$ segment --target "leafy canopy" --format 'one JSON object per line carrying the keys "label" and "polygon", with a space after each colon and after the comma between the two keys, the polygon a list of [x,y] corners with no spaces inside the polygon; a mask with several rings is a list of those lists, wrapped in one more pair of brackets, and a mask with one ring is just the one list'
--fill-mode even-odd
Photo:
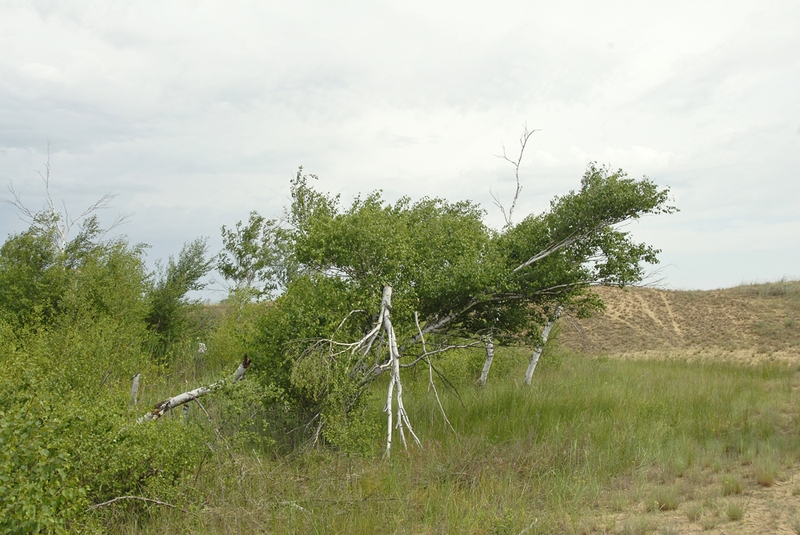
{"label": "leafy canopy", "polygon": [[[543,323],[558,304],[569,307],[579,314],[587,314],[603,305],[589,287],[598,284],[627,285],[643,279],[645,263],[657,263],[657,249],[634,241],[619,225],[647,214],[670,213],[675,209],[667,205],[668,192],[646,178],[637,180],[592,164],[583,176],[580,188],[553,199],[548,210],[498,231],[484,224],[484,211],[472,202],[425,198],[415,202],[406,197],[389,204],[378,191],[343,205],[340,197],[314,188],[316,177],[298,172],[291,185],[292,201],[285,214],[286,226],[262,225],[260,241],[271,250],[251,254],[243,247],[234,247],[242,257],[253,256],[239,266],[258,266],[258,258],[268,258],[273,268],[273,287],[285,288],[260,321],[257,364],[265,373],[264,380],[281,387],[302,418],[342,418],[359,405],[359,399],[385,354],[383,346],[371,347],[369,356],[337,350],[338,345],[361,338],[378,316],[383,285],[393,286],[393,322],[405,354],[412,358],[421,355],[421,329],[430,349],[491,333],[502,342],[536,341]],[[251,223],[263,220],[251,214]]]}

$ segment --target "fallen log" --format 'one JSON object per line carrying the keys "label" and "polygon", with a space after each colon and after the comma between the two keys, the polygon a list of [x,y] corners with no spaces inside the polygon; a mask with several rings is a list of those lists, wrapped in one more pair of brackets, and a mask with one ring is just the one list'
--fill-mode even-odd
{"label": "fallen log", "polygon": [[[174,408],[195,400],[220,388],[226,384],[228,380],[224,379],[210,385],[200,387],[190,391],[185,392],[155,404],[151,410],[146,414],[139,418],[139,422],[156,420],[162,416],[168,411]],[[246,355],[234,374],[230,382],[235,383],[243,378],[252,361]]]}

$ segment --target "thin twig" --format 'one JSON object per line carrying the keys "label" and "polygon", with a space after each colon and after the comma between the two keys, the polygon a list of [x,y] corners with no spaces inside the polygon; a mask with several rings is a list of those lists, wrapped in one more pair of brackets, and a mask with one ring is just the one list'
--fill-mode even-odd
{"label": "thin twig", "polygon": [[[43,166],[45,171],[35,170],[40,177],[44,185],[46,205],[45,212],[49,212],[52,221],[49,223],[57,235],[57,246],[60,252],[64,252],[67,246],[69,234],[76,223],[98,211],[108,208],[117,195],[109,193],[104,194],[101,198],[87,208],[76,217],[71,217],[65,201],[61,200],[62,210],[58,210],[50,190],[51,167],[50,160],[50,145],[48,140],[47,151],[47,159]],[[36,221],[38,213],[33,211],[24,204],[19,193],[14,188],[11,182],[7,188],[13,199],[0,198],[0,203],[11,205],[16,209],[17,215],[24,222],[32,224]],[[104,231],[103,236],[117,226],[125,222],[129,216],[123,214],[116,219],[112,226]]]}
{"label": "thin twig", "polygon": [[180,510],[185,513],[188,513],[188,511],[175,505],[169,503],[154,499],[138,496],[120,496],[101,503],[88,506],[89,510],[101,508],[122,500],[137,500],[164,506]]}
{"label": "thin twig", "polygon": [[412,361],[411,362],[399,365],[402,368],[410,368],[415,366],[420,361],[429,359],[429,357],[437,354],[442,353],[456,349],[464,349],[474,347],[481,343],[477,341],[466,344],[449,345],[430,351],[425,351],[423,348],[423,353]]}
{"label": "thin twig", "polygon": [[[426,358],[429,368],[429,385],[432,389],[435,395],[436,400],[442,414],[444,420],[453,432],[453,433],[457,435],[455,430],[448,418],[439,397],[433,377],[433,368],[429,358]],[[424,353],[427,354],[426,343],[420,325],[417,310],[414,314],[415,323],[419,332],[423,350]]]}
{"label": "thin twig", "polygon": [[513,213],[519,198],[522,188],[519,176],[519,171],[525,148],[529,139],[532,134],[541,129],[528,130],[527,123],[523,124],[523,133],[519,139],[520,147],[520,151],[516,160],[513,160],[507,156],[505,145],[502,145],[503,149],[502,155],[494,155],[512,164],[515,170],[516,190],[509,209],[507,213],[498,196],[489,190],[496,206],[501,210],[505,221],[505,227],[510,228],[512,224]]}

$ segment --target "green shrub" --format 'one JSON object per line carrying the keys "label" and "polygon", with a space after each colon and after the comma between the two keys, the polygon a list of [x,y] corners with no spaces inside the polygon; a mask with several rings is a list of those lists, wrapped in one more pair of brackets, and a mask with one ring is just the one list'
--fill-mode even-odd
{"label": "green shrub", "polygon": [[69,454],[63,451],[54,450],[49,444],[58,430],[60,422],[38,414],[34,406],[20,406],[8,412],[0,411],[0,533],[21,534],[44,532],[64,533],[67,522],[81,514],[86,506],[86,488],[80,485]]}
{"label": "green shrub", "polygon": [[[147,319],[151,303],[146,299],[149,281],[141,246],[132,247],[123,239],[102,242],[94,219],[86,224],[80,235],[60,249],[47,228],[34,225],[29,231],[10,237],[0,250],[0,533],[81,532],[102,530],[105,509],[90,513],[87,506],[122,495],[136,495],[176,501],[185,500],[185,476],[196,473],[211,435],[205,421],[190,423],[167,417],[154,424],[136,423],[141,409],[131,412],[129,401],[132,375],[140,372],[152,396],[163,381],[163,370],[147,351],[151,339]],[[117,503],[113,510],[141,508],[141,503]]]}

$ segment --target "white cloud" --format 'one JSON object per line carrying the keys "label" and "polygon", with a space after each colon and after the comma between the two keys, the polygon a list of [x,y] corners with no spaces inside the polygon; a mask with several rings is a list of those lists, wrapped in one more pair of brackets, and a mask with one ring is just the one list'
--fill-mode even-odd
{"label": "white cloud", "polygon": [[[646,175],[672,187],[682,215],[646,222],[659,230],[652,240],[669,254],[668,247],[705,260],[692,263],[695,276],[682,271],[687,285],[708,285],[706,242],[754,250],[760,240],[736,242],[729,238],[753,228],[792,239],[800,201],[800,101],[795,97],[800,78],[800,7],[795,1],[607,2],[569,1],[547,4],[502,0],[486,5],[412,1],[269,4],[243,1],[234,3],[171,0],[118,3],[69,0],[26,2],[17,0],[0,5],[0,183],[12,180],[29,195],[37,195],[39,169],[50,139],[55,188],[71,205],[84,206],[107,191],[117,191],[119,209],[137,213],[126,231],[138,241],[154,242],[153,255],[162,256],[198,235],[217,236],[221,224],[232,224],[254,209],[275,217],[288,196],[288,179],[299,165],[321,176],[320,186],[349,196],[381,187],[389,199],[402,195],[476,199],[498,223],[488,189],[506,199],[513,193],[513,168],[496,158],[503,145],[513,154],[523,121],[541,130],[532,137],[521,171],[524,188],[517,213],[543,210],[552,196],[576,187],[589,159],[623,168],[632,176]],[[7,233],[22,227],[11,212],[0,210],[0,224]],[[774,248],[791,258],[790,245],[776,238]]]}
{"label": "white cloud", "polygon": [[576,159],[581,162],[596,161],[601,164],[610,164],[612,168],[633,166],[652,169],[654,171],[660,171],[675,161],[675,154],[670,151],[660,151],[654,148],[633,146],[627,149],[621,148],[606,147],[597,152],[587,152],[578,147],[571,147],[571,151]]}

